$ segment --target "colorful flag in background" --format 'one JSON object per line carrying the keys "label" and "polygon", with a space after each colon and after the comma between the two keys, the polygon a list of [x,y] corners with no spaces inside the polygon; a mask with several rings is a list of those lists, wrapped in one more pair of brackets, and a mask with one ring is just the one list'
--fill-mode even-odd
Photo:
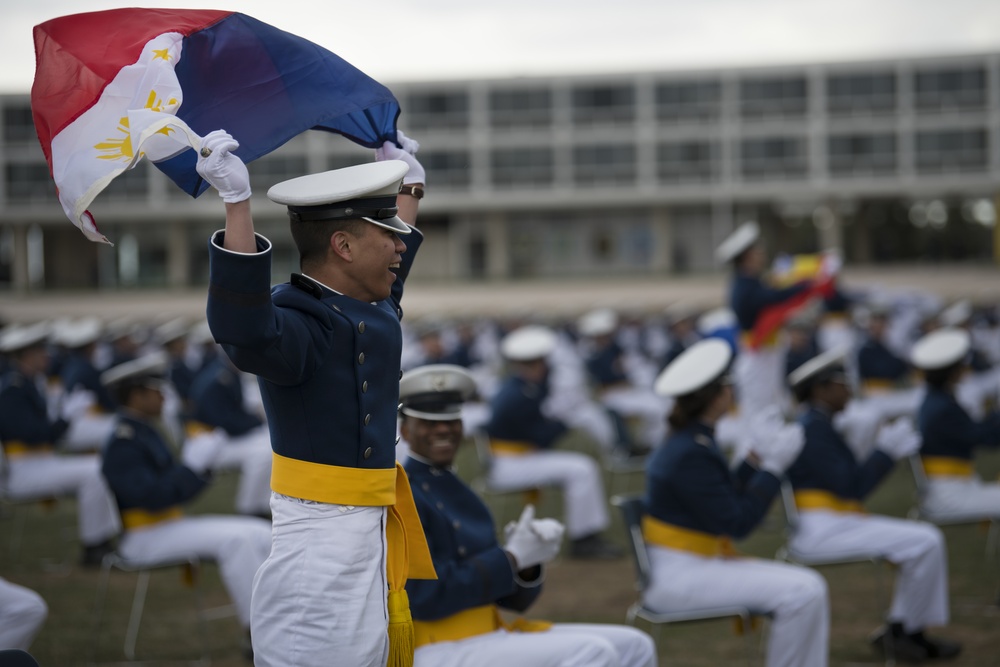
{"label": "colorful flag in background", "polygon": [[96,196],[116,177],[146,157],[187,193],[196,197],[209,187],[194,170],[201,136],[217,129],[225,129],[241,143],[236,154],[248,163],[272,151],[309,128],[339,133],[366,147],[377,148],[386,140],[395,141],[399,105],[389,90],[326,49],[243,14],[225,11],[127,8],[60,17],[34,27],[36,70],[31,96],[35,126],[66,216],[91,240],[108,243],[88,209]]}

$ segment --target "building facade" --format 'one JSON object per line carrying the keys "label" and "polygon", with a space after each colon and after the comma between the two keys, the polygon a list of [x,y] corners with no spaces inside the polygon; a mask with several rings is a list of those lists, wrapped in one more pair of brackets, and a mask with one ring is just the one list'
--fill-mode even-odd
{"label": "building facade", "polygon": [[[839,246],[850,263],[995,262],[996,200],[1000,187],[1000,54],[755,68],[390,84],[401,105],[400,127],[421,142],[420,158],[428,172],[428,195],[422,205],[421,226],[429,237],[415,274],[422,278],[465,281],[604,275],[653,275],[714,270],[713,248],[738,222],[757,218],[773,251],[804,252]],[[34,132],[27,95],[0,96],[0,282],[19,290],[69,287],[194,286],[207,282],[207,238],[223,221],[222,206],[210,193],[194,201],[147,164],[116,179],[91,208],[115,248],[91,245],[63,217]],[[336,135],[310,131],[250,165],[257,227],[275,242],[275,280],[284,280],[297,263],[282,208],[265,199],[266,188],[283,179],[372,159],[371,153]]]}

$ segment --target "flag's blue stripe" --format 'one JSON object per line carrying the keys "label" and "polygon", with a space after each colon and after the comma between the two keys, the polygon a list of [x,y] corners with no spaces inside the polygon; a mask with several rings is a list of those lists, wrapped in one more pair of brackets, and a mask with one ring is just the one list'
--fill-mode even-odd
{"label": "flag's blue stripe", "polygon": [[[200,135],[223,128],[241,143],[237,154],[247,163],[270,152],[309,128],[337,132],[366,147],[377,148],[386,140],[395,140],[399,105],[390,91],[334,54],[313,43],[237,12],[209,28],[186,37],[176,71],[184,97],[178,116]],[[209,187],[195,172],[196,154],[191,149],[156,165],[189,194],[196,196]]]}

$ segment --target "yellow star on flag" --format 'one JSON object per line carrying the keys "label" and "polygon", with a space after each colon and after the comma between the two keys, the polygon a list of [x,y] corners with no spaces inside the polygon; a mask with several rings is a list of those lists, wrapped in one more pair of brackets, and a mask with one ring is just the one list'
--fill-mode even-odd
{"label": "yellow star on flag", "polygon": [[168,49],[154,49],[153,51],[154,55],[153,60],[159,59],[163,59],[165,61],[170,61],[170,55]]}

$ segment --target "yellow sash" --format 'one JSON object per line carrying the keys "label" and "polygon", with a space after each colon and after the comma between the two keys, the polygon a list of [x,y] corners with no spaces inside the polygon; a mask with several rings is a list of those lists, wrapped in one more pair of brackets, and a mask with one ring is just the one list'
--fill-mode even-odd
{"label": "yellow sash", "polygon": [[445,618],[433,621],[414,621],[415,646],[418,647],[433,643],[449,641],[457,641],[470,637],[490,633],[502,628],[512,632],[541,632],[551,628],[552,622],[519,618],[511,623],[506,623],[500,615],[496,605],[490,604],[461,611]]}
{"label": "yellow sash", "polygon": [[730,557],[736,554],[729,537],[714,535],[681,527],[661,521],[651,516],[645,515],[642,520],[642,532],[645,540],[650,543],[669,548],[686,551],[707,557]]}
{"label": "yellow sash", "polygon": [[971,460],[949,457],[927,456],[921,458],[926,475],[932,477],[950,476],[959,477],[971,477],[973,474],[973,466]]}
{"label": "yellow sash", "polygon": [[387,565],[390,656],[388,667],[410,667],[413,661],[413,628],[405,586],[407,579],[437,579],[436,573],[405,471],[399,463],[392,469],[366,469],[335,466],[297,460],[273,453],[271,487],[275,492],[298,498],[331,504],[362,506],[387,506],[386,537],[388,546]]}
{"label": "yellow sash", "polygon": [[537,447],[529,442],[521,441],[491,439],[490,446],[492,453],[497,456],[519,456],[532,453],[538,451]]}
{"label": "yellow sash", "polygon": [[174,506],[166,509],[152,512],[137,508],[123,510],[121,513],[122,523],[125,530],[136,530],[146,528],[167,521],[177,520],[184,516],[182,509],[178,506]]}
{"label": "yellow sash", "polygon": [[14,459],[20,457],[54,452],[54,446],[48,443],[44,443],[33,445],[29,445],[20,441],[9,441],[3,443],[4,452],[8,459]]}
{"label": "yellow sash", "polygon": [[185,434],[187,438],[194,438],[203,434],[213,432],[215,428],[203,422],[194,420],[190,420],[185,423]]}
{"label": "yellow sash", "polygon": [[894,390],[897,385],[895,381],[877,378],[871,378],[862,381],[862,388],[864,395],[868,396],[887,393]]}
{"label": "yellow sash", "polygon": [[795,491],[794,496],[798,511],[825,510],[847,513],[866,513],[863,506],[859,501],[843,499],[829,492],[816,489],[806,489]]}

